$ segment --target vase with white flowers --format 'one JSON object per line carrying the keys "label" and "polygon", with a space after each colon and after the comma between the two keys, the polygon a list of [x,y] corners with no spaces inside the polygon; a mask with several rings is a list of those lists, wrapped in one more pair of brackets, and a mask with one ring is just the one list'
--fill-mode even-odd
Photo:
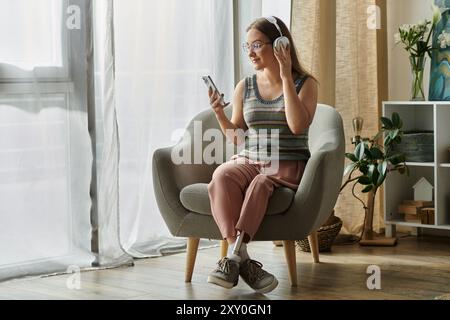
{"label": "vase with white flowers", "polygon": [[416,101],[421,101],[425,100],[425,96],[423,86],[423,80],[426,58],[427,54],[431,59],[431,54],[434,49],[433,45],[430,41],[435,28],[441,17],[440,9],[436,6],[432,5],[433,15],[432,20],[424,20],[416,24],[410,24],[404,25],[399,28],[399,32],[395,36],[396,44],[403,44],[405,50],[409,53],[409,57],[412,75],[411,100]]}

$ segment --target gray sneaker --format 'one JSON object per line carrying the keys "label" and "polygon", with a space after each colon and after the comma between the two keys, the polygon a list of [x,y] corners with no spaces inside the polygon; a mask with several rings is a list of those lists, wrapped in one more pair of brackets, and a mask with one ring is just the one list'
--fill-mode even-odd
{"label": "gray sneaker", "polygon": [[275,276],[262,269],[263,265],[259,262],[249,259],[248,259],[242,263],[240,267],[240,275],[247,284],[254,290],[259,293],[265,294],[270,292],[274,290],[278,285],[278,281]]}
{"label": "gray sneaker", "polygon": [[222,259],[217,263],[217,267],[208,277],[207,282],[218,285],[225,288],[230,289],[234,287],[238,284],[239,276],[239,263],[226,257]]}

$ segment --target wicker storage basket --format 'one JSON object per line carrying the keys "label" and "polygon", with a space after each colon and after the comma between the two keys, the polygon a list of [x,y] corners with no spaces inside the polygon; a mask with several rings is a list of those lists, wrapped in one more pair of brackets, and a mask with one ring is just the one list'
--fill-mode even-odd
{"label": "wicker storage basket", "polygon": [[[321,227],[318,231],[319,252],[330,252],[333,243],[340,231],[342,227],[343,223],[339,217],[333,216],[327,223],[327,224]],[[296,245],[299,250],[306,252],[311,252],[309,242],[307,238],[305,239],[296,241]]]}

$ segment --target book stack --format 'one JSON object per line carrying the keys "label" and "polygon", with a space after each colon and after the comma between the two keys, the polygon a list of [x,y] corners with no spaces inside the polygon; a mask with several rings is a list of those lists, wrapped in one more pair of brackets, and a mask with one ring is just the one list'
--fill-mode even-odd
{"label": "book stack", "polygon": [[421,212],[422,224],[433,225],[435,224],[435,208],[431,207],[425,207],[427,208],[422,208]]}
{"label": "book stack", "polygon": [[432,201],[419,201],[405,200],[402,204],[398,206],[398,213],[404,215],[404,220],[410,223],[427,224],[434,224],[434,214],[435,210],[432,205],[434,205]]}

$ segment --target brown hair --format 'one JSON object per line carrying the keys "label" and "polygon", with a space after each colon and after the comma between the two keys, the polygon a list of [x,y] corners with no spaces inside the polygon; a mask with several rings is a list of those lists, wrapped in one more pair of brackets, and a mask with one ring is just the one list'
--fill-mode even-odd
{"label": "brown hair", "polygon": [[[277,21],[277,23],[281,30],[283,35],[289,39],[290,43],[290,50],[292,61],[292,70],[293,78],[301,77],[306,76],[310,77],[316,81],[315,77],[305,70],[301,64],[299,60],[295,45],[291,34],[289,30],[285,24],[280,18],[274,17]],[[277,38],[281,36],[278,30],[275,25],[263,17],[256,20],[248,27],[246,31],[248,32],[252,29],[256,29],[264,34],[269,38],[271,43],[274,43]]]}

